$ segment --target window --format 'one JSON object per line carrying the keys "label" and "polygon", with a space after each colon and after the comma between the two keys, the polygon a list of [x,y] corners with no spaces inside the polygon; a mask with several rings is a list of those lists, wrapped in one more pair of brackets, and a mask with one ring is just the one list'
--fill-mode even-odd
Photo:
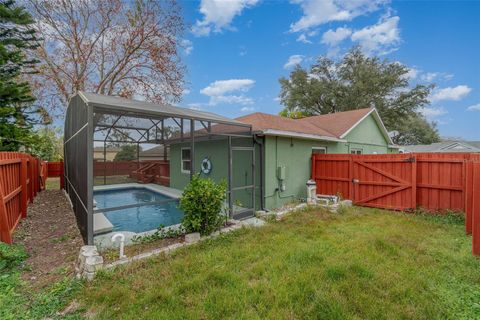
{"label": "window", "polygon": [[191,152],[190,148],[182,148],[181,151],[181,172],[184,173],[190,173],[191,167]]}
{"label": "window", "polygon": [[326,147],[313,147],[312,150],[312,154],[326,154],[327,152]]}
{"label": "window", "polygon": [[363,149],[350,149],[350,153],[352,154],[356,154],[358,155],[363,153],[362,150]]}

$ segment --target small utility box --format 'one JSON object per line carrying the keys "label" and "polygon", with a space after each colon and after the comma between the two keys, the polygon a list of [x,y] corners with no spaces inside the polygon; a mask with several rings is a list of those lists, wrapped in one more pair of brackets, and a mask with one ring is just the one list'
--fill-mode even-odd
{"label": "small utility box", "polygon": [[286,179],[286,167],[284,166],[278,166],[277,169],[277,178],[282,181]]}

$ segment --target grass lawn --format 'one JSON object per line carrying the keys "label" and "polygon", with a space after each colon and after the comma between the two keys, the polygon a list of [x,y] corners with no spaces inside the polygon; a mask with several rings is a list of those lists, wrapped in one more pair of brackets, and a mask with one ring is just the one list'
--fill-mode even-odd
{"label": "grass lawn", "polygon": [[480,319],[480,261],[471,255],[471,238],[464,235],[463,221],[455,216],[435,217],[413,215],[360,208],[338,215],[333,215],[317,210],[303,211],[262,228],[242,230],[180,250],[169,256],[161,256],[119,268],[112,272],[102,272],[95,281],[81,288],[76,298],[90,316],[102,319],[185,319],[262,318],[279,319],[308,318],[337,319]]}
{"label": "grass lawn", "polygon": [[51,178],[47,178],[45,186],[47,190],[59,190],[60,188],[60,178],[58,177],[49,177]]}

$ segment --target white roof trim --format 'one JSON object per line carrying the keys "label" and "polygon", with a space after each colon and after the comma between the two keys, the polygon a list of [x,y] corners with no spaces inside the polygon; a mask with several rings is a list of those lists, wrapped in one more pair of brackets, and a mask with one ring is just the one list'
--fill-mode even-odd
{"label": "white roof trim", "polygon": [[391,138],[388,134],[388,132],[376,109],[377,108],[373,108],[359,120],[356,123],[340,136],[340,138],[344,138],[356,127],[365,119],[371,114],[373,113],[376,121],[380,126],[380,130],[381,130],[388,144],[394,144]]}
{"label": "white roof trim", "polygon": [[452,143],[448,145],[443,146],[438,150],[453,150],[458,146],[462,147],[463,149],[472,150],[479,150],[472,146],[468,145],[458,142],[452,142]]}
{"label": "white roof trim", "polygon": [[265,130],[259,131],[265,135],[275,136],[292,137],[314,140],[328,141],[339,142],[347,142],[346,140],[333,137],[323,136],[311,134],[293,132],[291,131],[276,130],[272,129],[269,129]]}

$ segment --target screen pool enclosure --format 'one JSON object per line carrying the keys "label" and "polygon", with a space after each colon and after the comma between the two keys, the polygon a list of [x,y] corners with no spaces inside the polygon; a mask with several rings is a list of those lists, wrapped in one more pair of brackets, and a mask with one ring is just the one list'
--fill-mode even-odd
{"label": "screen pool enclosure", "polygon": [[[93,244],[94,232],[94,213],[101,211],[109,211],[113,209],[98,207],[94,200],[94,189],[100,186],[119,184],[130,185],[134,184],[153,183],[167,189],[172,188],[181,190],[194,174],[209,175],[215,180],[227,180],[227,207],[230,216],[237,217],[252,215],[255,207],[255,148],[251,126],[213,113],[172,106],[167,104],[158,104],[90,93],[79,92],[70,99],[66,114],[64,138],[65,189],[70,199],[82,237],[86,243]],[[223,161],[211,161],[211,157],[215,157]],[[125,205],[119,202],[118,209]]]}

